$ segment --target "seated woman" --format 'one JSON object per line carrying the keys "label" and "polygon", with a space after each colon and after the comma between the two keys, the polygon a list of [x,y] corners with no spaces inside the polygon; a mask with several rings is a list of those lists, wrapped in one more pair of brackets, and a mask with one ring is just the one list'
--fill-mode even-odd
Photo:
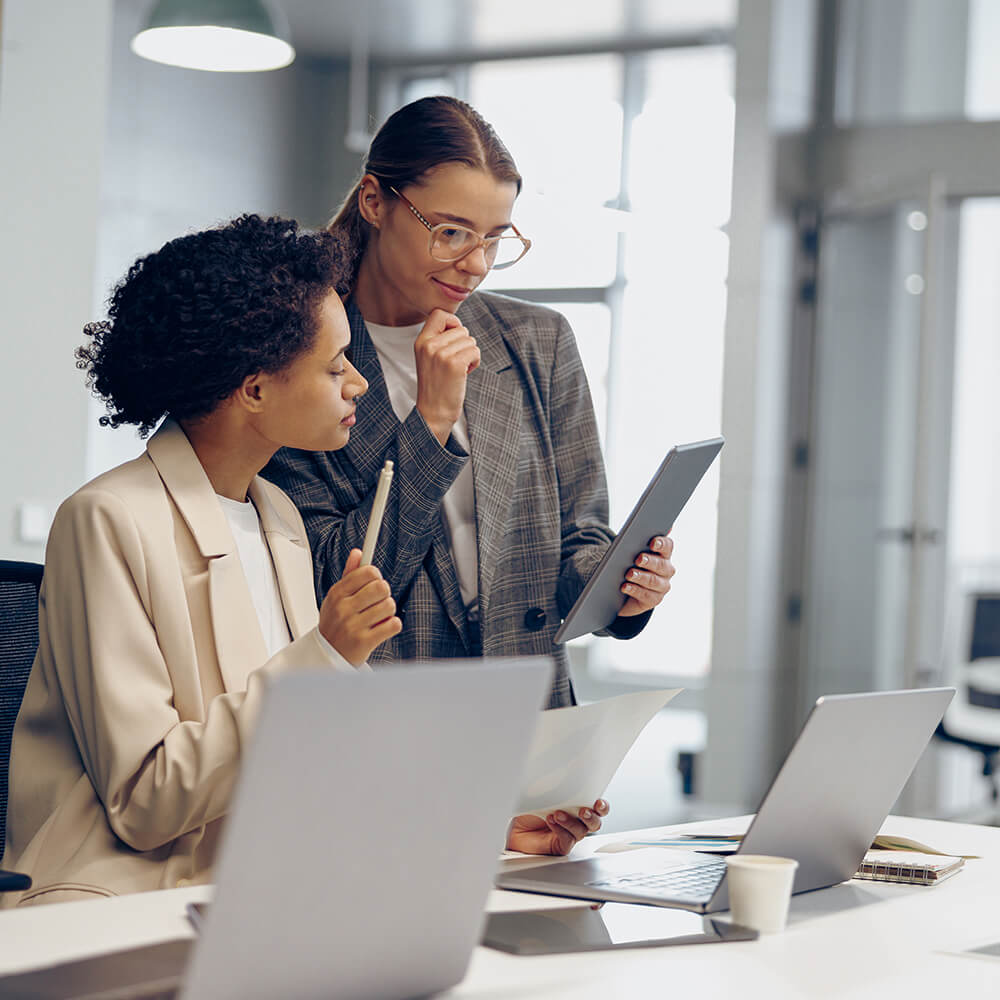
{"label": "seated woman", "polygon": [[[329,588],[317,613],[310,548],[301,517],[284,492],[256,475],[282,445],[317,452],[346,445],[366,381],[346,358],[351,332],[339,293],[350,264],[337,235],[300,232],[293,221],[245,216],[221,227],[177,239],[136,262],[112,295],[108,320],[85,328],[92,341],[77,351],[78,365],[109,409],[102,425],[134,424],[146,435],[159,423],[143,455],[97,478],[61,504],[50,532],[39,611],[40,644],[13,735],[4,862],[34,879],[30,891],[0,894],[0,906],[82,899],[210,881],[213,859],[245,745],[269,677],[297,668],[366,669],[367,655],[402,628],[387,584],[374,566],[360,567],[360,550],[350,550],[342,577]],[[533,817],[514,818],[507,846],[519,851],[563,853],[601,821],[589,808],[584,819],[563,814],[546,825]]]}
{"label": "seated woman", "polygon": [[363,669],[369,652],[402,628],[385,580],[354,551],[317,612],[309,545],[301,518],[285,493],[256,475],[280,446],[335,450],[347,443],[366,382],[345,357],[351,333],[336,287],[347,265],[339,240],[325,233],[305,234],[292,221],[246,216],[222,227],[177,239],[135,263],[112,295],[108,321],[86,327],[91,343],[77,350],[78,364],[108,408],[103,425],[135,424],[146,435],[166,416],[141,456],[93,480],[61,505],[50,532],[39,612],[40,644],[13,736],[5,861],[33,878],[30,891],[2,895],[3,906],[89,898],[207,881],[245,743],[270,676],[306,668]]}

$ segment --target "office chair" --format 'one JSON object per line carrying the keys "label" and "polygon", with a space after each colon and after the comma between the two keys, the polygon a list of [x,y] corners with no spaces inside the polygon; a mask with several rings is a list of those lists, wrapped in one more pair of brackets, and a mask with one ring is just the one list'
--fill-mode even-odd
{"label": "office chair", "polygon": [[[35,563],[0,560],[0,831],[5,831],[8,790],[8,773],[12,733],[39,641],[38,620],[38,595],[44,567]],[[31,887],[30,877],[20,873],[0,870],[0,890],[21,890]],[[4,849],[4,842],[0,839],[0,860]]]}
{"label": "office chair", "polygon": [[989,783],[989,807],[985,822],[1000,826],[1000,565],[983,564],[963,568],[953,589],[945,647],[942,674],[958,690],[935,734],[939,740],[963,746],[982,757],[982,773]]}

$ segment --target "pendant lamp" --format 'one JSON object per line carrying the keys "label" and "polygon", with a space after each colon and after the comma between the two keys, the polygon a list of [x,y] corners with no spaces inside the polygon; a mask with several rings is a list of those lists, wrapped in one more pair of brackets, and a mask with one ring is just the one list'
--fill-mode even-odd
{"label": "pendant lamp", "polygon": [[147,19],[146,26],[131,40],[131,48],[137,55],[161,63],[191,69],[227,72],[248,72],[278,69],[291,63],[295,56],[286,20],[282,11],[264,0],[156,0]]}

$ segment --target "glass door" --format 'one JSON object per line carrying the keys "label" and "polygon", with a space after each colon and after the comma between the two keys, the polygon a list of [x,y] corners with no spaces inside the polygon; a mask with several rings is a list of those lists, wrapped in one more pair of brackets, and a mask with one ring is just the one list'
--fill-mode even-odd
{"label": "glass door", "polygon": [[[853,206],[827,213],[821,225],[809,453],[811,487],[804,564],[803,623],[798,703],[801,714],[822,694],[926,685],[936,680],[944,616],[954,357],[957,218],[932,181],[925,198]],[[935,798],[935,777],[911,781],[906,805],[913,810]]]}
{"label": "glass door", "polygon": [[[998,632],[983,620],[973,629],[974,594],[1000,593],[1000,411],[997,405],[997,387],[1000,374],[1000,197],[968,197],[952,208],[958,229],[954,381],[951,432],[948,517],[945,531],[946,615],[940,662],[940,680],[959,689],[945,722],[954,737],[1000,743],[1000,712],[976,705],[974,674],[985,667],[988,677],[994,676]],[[988,803],[988,783],[982,774],[983,757],[965,747],[946,745],[941,751],[941,813],[974,821],[995,821],[995,808]]]}

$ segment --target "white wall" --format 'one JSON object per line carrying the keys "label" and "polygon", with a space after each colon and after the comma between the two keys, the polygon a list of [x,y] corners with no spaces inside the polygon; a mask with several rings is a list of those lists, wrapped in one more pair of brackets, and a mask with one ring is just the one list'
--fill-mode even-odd
{"label": "white wall", "polygon": [[5,0],[2,7],[2,49],[0,55],[0,260],[0,345],[4,374],[0,410],[3,438],[0,484],[0,558],[42,560],[43,544],[23,541],[17,530],[21,504],[37,505],[48,513],[83,480],[86,444],[87,394],[73,357],[83,324],[91,319],[94,258],[105,125],[112,7],[111,0],[71,0],[42,4],[34,0]]}
{"label": "white wall", "polygon": [[[303,67],[300,62],[279,71],[259,73],[215,73],[178,69],[139,58],[129,50],[129,41],[142,24],[144,5],[118,0],[115,10],[111,55],[111,87],[94,293],[94,317],[101,315],[110,290],[137,256],[151,252],[182,233],[209,226],[246,212],[291,216],[313,226],[326,221],[333,201],[325,180],[343,135],[343,72],[331,67]],[[104,408],[94,399],[90,408],[86,478],[139,454],[143,446],[132,428],[101,429],[96,421]]]}
{"label": "white wall", "polygon": [[[153,251],[175,236],[247,212],[290,215],[311,226],[325,222],[359,167],[359,157],[345,151],[347,72],[340,64],[297,62],[286,70],[255,74],[217,74],[181,70],[138,59],[127,46],[146,8],[133,0],[5,0],[2,7],[3,47],[0,62],[0,206],[4,237],[0,242],[0,338],[7,377],[2,398],[4,476],[0,477],[0,558],[43,559],[46,522],[63,499],[92,476],[139,453],[143,445],[129,427],[110,432],[97,424],[103,409],[89,394],[72,355],[87,322],[101,318],[111,289],[137,256]],[[26,543],[19,535],[19,513],[24,503],[38,509],[40,540]]]}

